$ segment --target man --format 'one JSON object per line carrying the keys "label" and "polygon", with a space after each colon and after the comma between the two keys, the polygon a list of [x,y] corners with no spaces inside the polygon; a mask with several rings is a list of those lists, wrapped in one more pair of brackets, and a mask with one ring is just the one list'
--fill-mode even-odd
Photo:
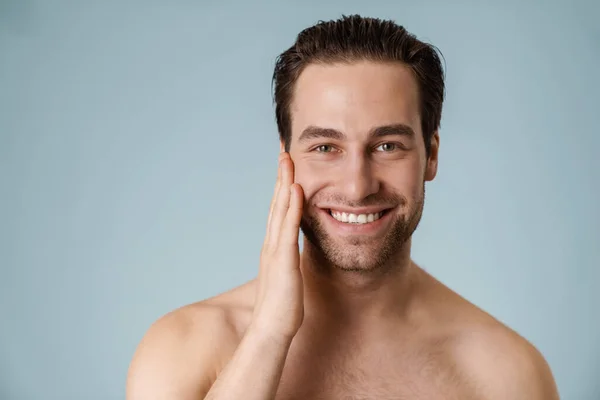
{"label": "man", "polygon": [[[156,321],[143,339],[129,368],[128,400],[323,399],[428,399],[550,400],[559,398],[551,372],[541,354],[523,338],[440,283],[414,263],[410,258],[411,239],[423,211],[425,181],[433,181],[437,170],[444,83],[443,70],[435,48],[420,41],[394,22],[351,16],[336,21],[322,22],[300,33],[295,44],[278,58],[274,74],[276,113],[282,151],[279,157],[279,173],[268,221],[257,279],[213,298],[177,310]],[[299,255],[298,238],[300,228],[304,235],[303,253]]]}

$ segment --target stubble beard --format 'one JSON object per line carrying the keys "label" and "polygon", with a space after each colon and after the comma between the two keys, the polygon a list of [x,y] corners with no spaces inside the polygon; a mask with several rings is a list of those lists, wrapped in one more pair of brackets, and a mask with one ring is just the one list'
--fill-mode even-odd
{"label": "stubble beard", "polygon": [[383,272],[393,267],[393,261],[396,256],[405,249],[406,244],[416,230],[421,219],[424,206],[425,188],[424,183],[420,196],[408,202],[404,197],[399,205],[400,209],[405,208],[408,203],[411,207],[405,212],[399,214],[397,208],[392,211],[396,214],[391,216],[394,220],[383,238],[377,239],[359,237],[349,238],[334,238],[328,233],[319,217],[312,215],[303,215],[300,227],[310,247],[311,257],[318,259],[318,267],[325,270],[336,269],[348,272],[368,273],[376,271]]}

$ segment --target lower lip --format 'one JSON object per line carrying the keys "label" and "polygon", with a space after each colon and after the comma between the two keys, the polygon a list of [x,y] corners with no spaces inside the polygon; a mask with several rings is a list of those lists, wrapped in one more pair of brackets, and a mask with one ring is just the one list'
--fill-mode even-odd
{"label": "lower lip", "polygon": [[394,209],[388,209],[379,219],[372,222],[363,224],[355,223],[345,223],[337,220],[330,214],[329,210],[321,209],[321,211],[325,214],[325,218],[335,231],[342,235],[371,235],[376,234],[386,226],[391,217],[391,211]]}

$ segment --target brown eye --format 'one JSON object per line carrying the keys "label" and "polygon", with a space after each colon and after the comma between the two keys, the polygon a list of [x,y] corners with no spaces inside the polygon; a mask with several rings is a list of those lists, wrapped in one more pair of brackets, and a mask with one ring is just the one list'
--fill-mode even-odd
{"label": "brown eye", "polygon": [[384,143],[377,147],[377,149],[381,149],[381,151],[386,152],[390,152],[396,150],[398,146],[396,144],[392,143]]}
{"label": "brown eye", "polygon": [[316,148],[317,152],[326,153],[328,153],[332,151],[332,146],[328,145],[321,145]]}

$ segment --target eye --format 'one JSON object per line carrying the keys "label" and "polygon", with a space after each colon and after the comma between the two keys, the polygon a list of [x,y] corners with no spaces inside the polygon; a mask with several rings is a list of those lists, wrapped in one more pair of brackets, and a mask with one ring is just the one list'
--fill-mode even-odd
{"label": "eye", "polygon": [[323,153],[328,153],[332,151],[333,151],[333,146],[329,145],[321,145],[317,147],[314,149],[318,152]]}
{"label": "eye", "polygon": [[377,150],[385,152],[391,152],[398,149],[400,147],[395,143],[384,143],[375,148],[377,149]]}

